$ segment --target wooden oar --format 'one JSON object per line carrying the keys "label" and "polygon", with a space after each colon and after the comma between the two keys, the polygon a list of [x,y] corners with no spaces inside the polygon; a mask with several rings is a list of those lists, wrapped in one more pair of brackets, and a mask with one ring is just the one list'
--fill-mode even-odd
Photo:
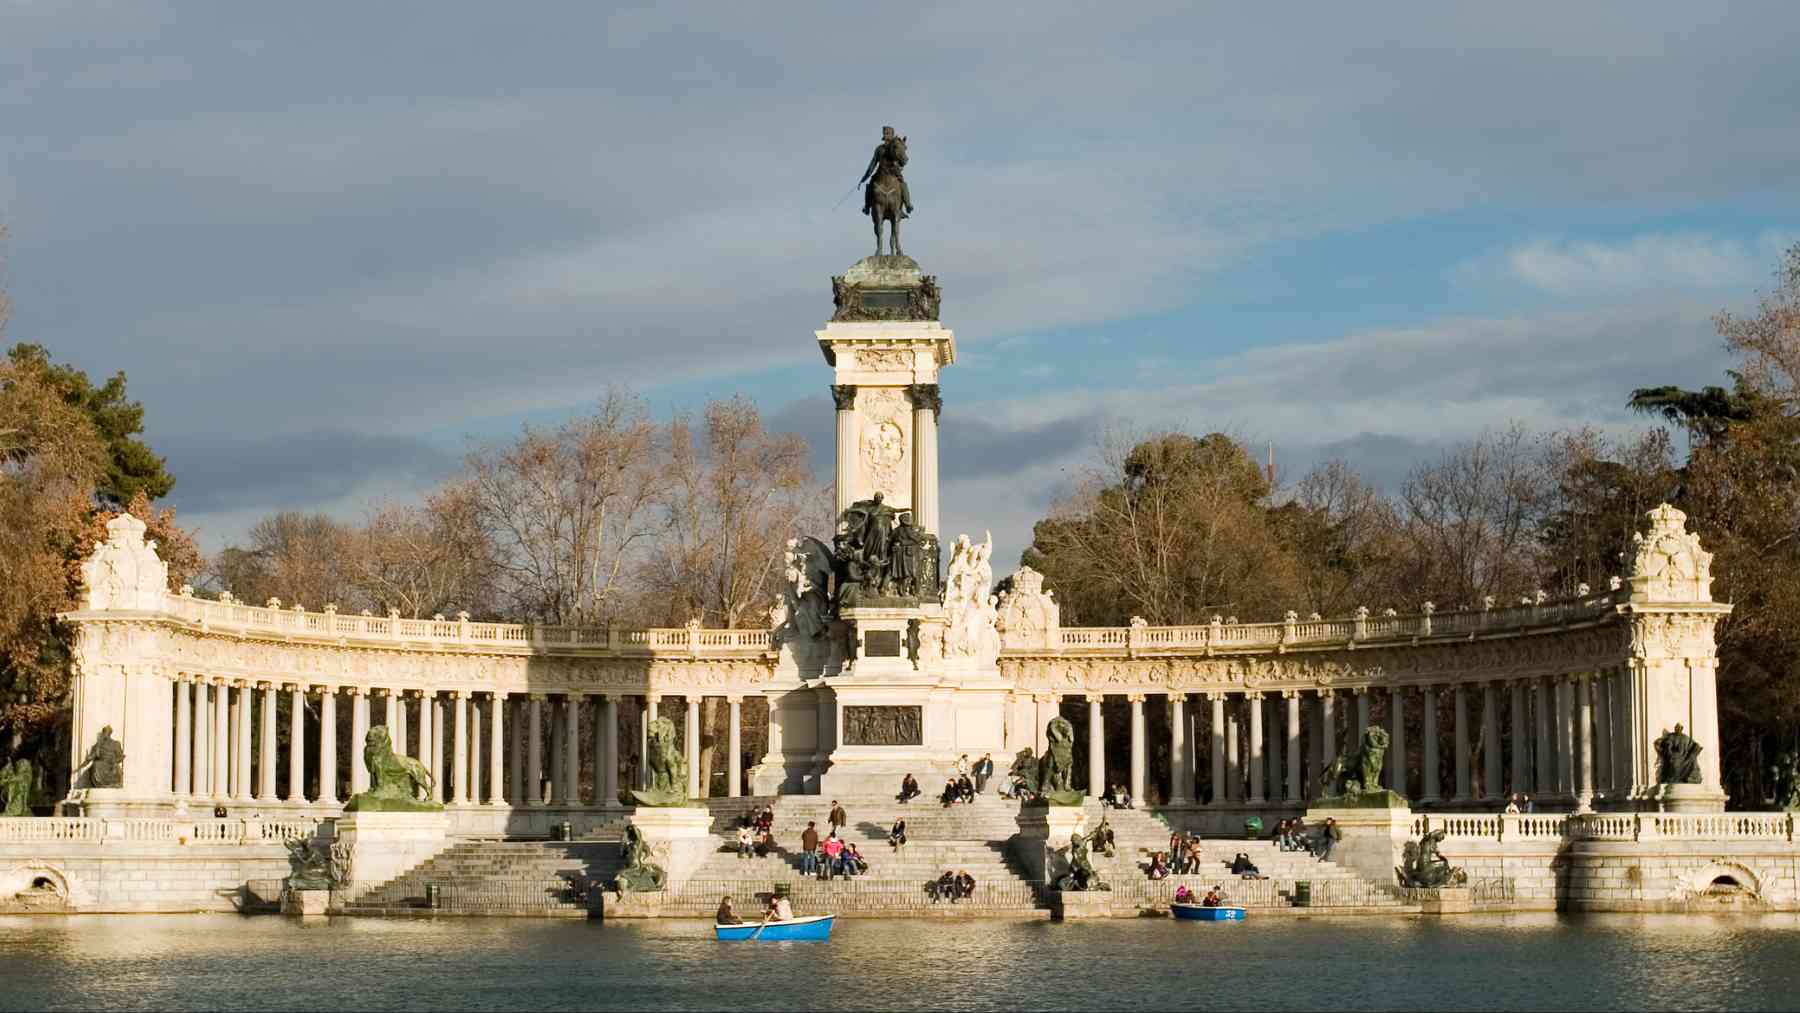
{"label": "wooden oar", "polygon": [[753,933],[751,937],[749,937],[749,941],[755,941],[770,922],[774,912],[772,911],[766,914],[763,921]]}

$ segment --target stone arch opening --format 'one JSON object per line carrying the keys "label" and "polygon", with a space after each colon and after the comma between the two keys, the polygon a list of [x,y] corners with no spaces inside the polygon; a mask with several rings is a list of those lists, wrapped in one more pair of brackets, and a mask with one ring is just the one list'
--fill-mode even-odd
{"label": "stone arch opening", "polygon": [[1759,877],[1749,869],[1734,863],[1713,863],[1695,871],[1689,881],[1693,896],[1698,900],[1727,904],[1746,902],[1754,903],[1760,900],[1761,886]]}

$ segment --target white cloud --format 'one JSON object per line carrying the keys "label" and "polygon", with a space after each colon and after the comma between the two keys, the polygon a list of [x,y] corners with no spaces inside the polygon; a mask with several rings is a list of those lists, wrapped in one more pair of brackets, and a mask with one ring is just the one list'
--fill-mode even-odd
{"label": "white cloud", "polygon": [[1488,287],[1497,282],[1517,284],[1559,296],[1609,294],[1672,289],[1696,290],[1752,287],[1767,278],[1794,237],[1767,230],[1752,240],[1701,233],[1648,233],[1613,242],[1551,238],[1536,239],[1462,263],[1451,270],[1453,281],[1466,288]]}

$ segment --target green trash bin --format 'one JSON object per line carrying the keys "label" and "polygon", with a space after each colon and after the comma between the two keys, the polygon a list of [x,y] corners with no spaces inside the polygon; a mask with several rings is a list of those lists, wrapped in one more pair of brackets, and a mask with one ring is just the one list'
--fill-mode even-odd
{"label": "green trash bin", "polygon": [[425,891],[425,907],[433,910],[438,909],[441,905],[441,889],[436,883],[426,884]]}
{"label": "green trash bin", "polygon": [[1311,907],[1311,886],[1310,881],[1295,881],[1294,906],[1299,907]]}
{"label": "green trash bin", "polygon": [[1244,821],[1244,831],[1247,839],[1254,840],[1260,837],[1264,830],[1264,825],[1259,816],[1249,816]]}

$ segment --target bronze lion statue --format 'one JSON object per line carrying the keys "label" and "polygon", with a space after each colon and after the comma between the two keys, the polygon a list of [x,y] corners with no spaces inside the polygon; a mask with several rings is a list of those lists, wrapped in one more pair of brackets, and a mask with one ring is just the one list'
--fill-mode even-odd
{"label": "bronze lion statue", "polygon": [[429,800],[436,783],[430,771],[417,760],[395,753],[388,730],[383,726],[374,726],[367,732],[363,754],[364,764],[371,776],[371,788],[353,797],[345,806],[346,811],[417,811],[442,809],[442,804]]}
{"label": "bronze lion statue", "polygon": [[1380,777],[1386,751],[1390,743],[1388,732],[1378,725],[1371,725],[1363,732],[1358,749],[1338,755],[1320,775],[1318,786],[1318,798],[1353,798],[1381,792]]}
{"label": "bronze lion statue", "polygon": [[648,725],[645,766],[648,776],[647,788],[632,791],[638,805],[653,807],[675,807],[687,805],[688,797],[688,771],[686,762],[672,721],[665,717],[659,717]]}
{"label": "bronze lion statue", "polygon": [[1038,766],[1037,795],[1050,804],[1059,806],[1080,805],[1083,800],[1082,792],[1073,788],[1074,763],[1073,758],[1074,731],[1072,723],[1059,716],[1052,719],[1046,727],[1046,750]]}

